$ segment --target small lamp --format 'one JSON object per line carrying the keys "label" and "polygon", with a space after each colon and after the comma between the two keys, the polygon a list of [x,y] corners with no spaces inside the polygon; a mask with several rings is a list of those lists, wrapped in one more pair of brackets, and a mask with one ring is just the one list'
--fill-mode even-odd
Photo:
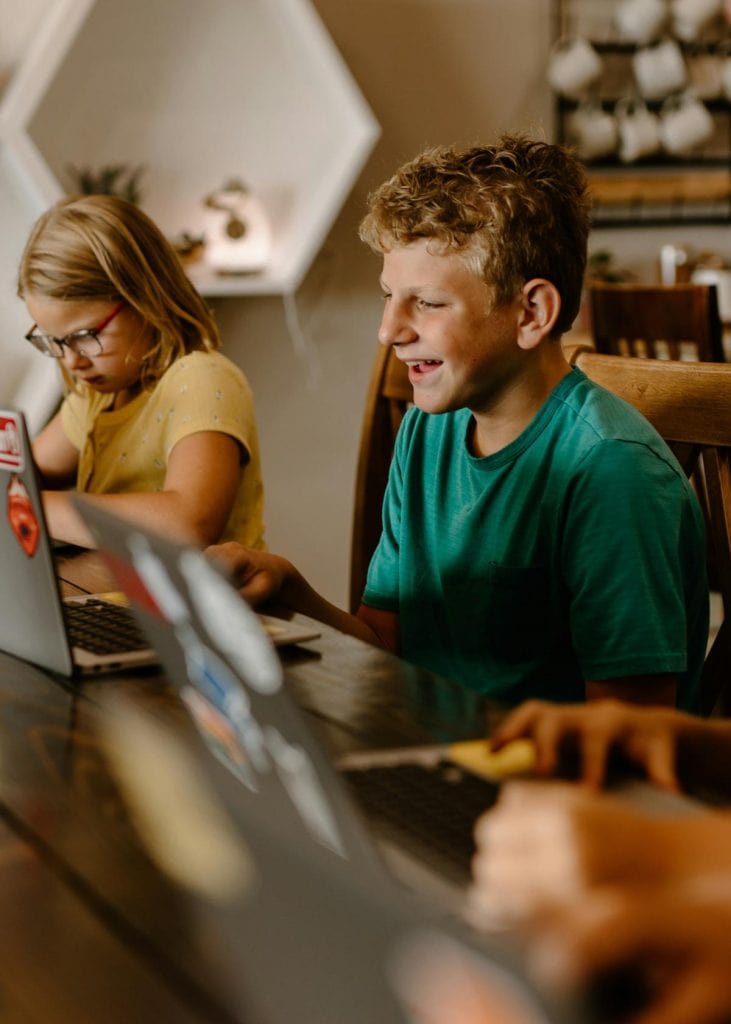
{"label": "small lamp", "polygon": [[203,201],[207,209],[205,228],[205,260],[216,272],[238,274],[257,272],[265,268],[271,256],[272,240],[270,224],[263,206],[240,179],[229,179],[220,189],[209,194]]}

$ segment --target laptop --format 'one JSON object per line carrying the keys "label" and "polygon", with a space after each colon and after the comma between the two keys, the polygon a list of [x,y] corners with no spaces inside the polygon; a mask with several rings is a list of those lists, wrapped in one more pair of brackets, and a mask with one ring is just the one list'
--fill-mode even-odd
{"label": "laptop", "polygon": [[338,1024],[351,1019],[374,1024],[432,1024],[435,1001],[457,983],[478,990],[493,1012],[494,1024],[569,1024],[573,1019],[562,1005],[560,1015],[530,981],[517,957],[501,943],[480,937],[455,917],[400,885],[386,868],[348,788],[320,746],[306,718],[285,687],[279,658],[256,617],[221,572],[201,551],[183,548],[76,498],[77,505],[99,545],[120,569],[118,580],[188,711],[194,728],[173,730],[115,691],[99,695],[101,736],[113,771],[137,821],[146,823],[140,834],[154,860],[192,894],[189,917],[215,955],[205,970],[218,970],[231,1017],[271,1024]]}
{"label": "laptop", "polygon": [[3,513],[0,517],[0,560],[3,576],[0,591],[0,650],[67,677],[155,664],[158,658],[127,609],[117,601],[96,595],[62,598],[56,571],[53,546],[47,530],[25,417],[19,409],[0,409],[0,483]]}
{"label": "laptop", "polygon": [[[258,620],[220,570],[202,552],[185,547],[117,517],[76,495],[74,501],[161,661],[214,755],[249,789],[263,788],[257,765],[268,763],[267,738],[279,734],[297,745],[298,754],[286,754],[295,764],[297,757],[307,758],[292,776],[297,781],[309,774],[313,782],[305,807],[335,850],[346,844],[347,857],[366,873],[376,861],[383,871],[382,856],[373,857],[373,835],[390,866],[412,889],[424,892],[459,914],[469,882],[474,821],[499,795],[499,768],[509,755],[490,755],[484,742],[360,754],[344,759],[339,772],[323,752],[303,711],[283,686],[281,663]],[[336,825],[341,816],[352,822],[344,839]],[[369,823],[351,813],[354,795]],[[282,787],[279,779],[269,800],[274,808]],[[314,796],[316,781],[324,779],[317,801]],[[491,762],[485,771],[476,762],[475,751],[481,761]]]}
{"label": "laptop", "polygon": [[[62,597],[54,558],[65,553],[68,546],[58,546],[49,536],[25,417],[19,409],[0,410],[0,484],[4,513],[0,518],[0,560],[3,576],[0,592],[0,650],[67,677],[91,675],[158,664],[157,654],[142,633],[121,592]],[[274,643],[280,645],[299,643],[319,635],[316,630],[266,615],[262,620]]]}

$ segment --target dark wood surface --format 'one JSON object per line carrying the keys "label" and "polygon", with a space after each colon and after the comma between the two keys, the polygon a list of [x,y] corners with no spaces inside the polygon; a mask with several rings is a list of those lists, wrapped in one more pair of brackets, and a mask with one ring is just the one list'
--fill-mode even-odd
{"label": "dark wood surface", "polygon": [[[224,911],[184,890],[157,866],[120,791],[100,737],[110,695],[120,696],[178,736],[194,730],[174,689],[160,671],[150,669],[77,683],[57,677],[0,653],[0,866],[5,883],[0,889],[0,940],[7,959],[0,985],[2,1021],[241,1021],[240,1001],[231,996],[221,965],[226,961]],[[422,743],[482,736],[501,713],[478,699],[388,654],[322,626],[321,638],[281,652],[286,683],[332,754],[376,747]],[[68,564],[60,568],[65,591],[109,589],[108,581]]]}

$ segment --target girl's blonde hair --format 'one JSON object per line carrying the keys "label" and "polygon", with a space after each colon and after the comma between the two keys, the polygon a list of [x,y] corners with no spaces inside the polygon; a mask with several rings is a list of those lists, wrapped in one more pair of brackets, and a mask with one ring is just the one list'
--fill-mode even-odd
{"label": "girl's blonde hair", "polygon": [[152,331],[153,341],[144,358],[140,379],[143,388],[151,387],[178,357],[194,350],[214,350],[220,346],[219,333],[212,314],[185,274],[175,250],[150,218],[132,203],[114,196],[90,195],[64,198],[49,209],[35,223],[21,257],[18,279],[18,293],[21,298],[31,294],[51,299],[123,301],[138,314]]}

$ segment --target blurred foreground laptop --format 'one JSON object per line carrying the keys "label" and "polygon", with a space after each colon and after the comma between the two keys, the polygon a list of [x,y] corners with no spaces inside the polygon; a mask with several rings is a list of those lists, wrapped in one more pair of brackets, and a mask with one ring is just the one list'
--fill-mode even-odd
{"label": "blurred foreground laptop", "polygon": [[193,894],[187,917],[194,921],[219,973],[232,1018],[260,1024],[345,1024],[468,1024],[470,1018],[445,1006],[443,1016],[435,1015],[435,986],[446,993],[458,985],[466,1004],[483,1005],[481,1020],[497,1024],[568,1024],[576,1019],[562,1005],[560,1017],[527,978],[517,959],[504,947],[477,936],[455,918],[398,885],[384,866],[352,797],[315,738],[303,713],[284,686],[280,661],[257,618],[219,570],[200,550],[182,548],[78,499],[77,504],[105,555],[120,573],[118,578],[197,728],[168,731],[164,724],[114,691],[102,696],[100,724],[112,768],[135,812],[150,854]]}
{"label": "blurred foreground laptop", "polygon": [[[0,565],[2,569],[2,586],[0,590],[0,650],[29,661],[65,676],[96,674],[157,664],[157,656],[119,595],[103,594],[61,597],[52,544],[47,531],[36,470],[24,415],[18,409],[0,410],[0,486],[3,490],[4,514],[0,515]],[[264,625],[276,645],[298,643],[316,636],[318,632],[271,617],[263,617]]]}
{"label": "blurred foreground laptop", "polygon": [[[486,742],[354,755],[337,772],[323,752],[302,709],[283,686],[281,664],[258,620],[218,568],[206,556],[121,519],[77,496],[75,502],[121,590],[125,593],[166,670],[214,754],[250,791],[262,786],[260,765],[270,764],[270,737],[286,737],[281,763],[291,765],[292,794],[310,778],[311,790],[303,805],[335,849],[345,844],[349,858],[362,861],[362,870],[381,869],[381,858],[373,856],[373,834],[394,871],[412,888],[441,900],[447,907],[460,911],[470,876],[473,825],[478,815],[496,800],[500,784],[470,770],[462,754],[475,746],[486,752]],[[342,785],[348,780],[369,818],[367,831],[352,809],[353,790]],[[342,835],[338,825],[341,818],[350,824]],[[267,815],[277,804],[266,801]],[[313,799],[316,784],[321,797]]]}

